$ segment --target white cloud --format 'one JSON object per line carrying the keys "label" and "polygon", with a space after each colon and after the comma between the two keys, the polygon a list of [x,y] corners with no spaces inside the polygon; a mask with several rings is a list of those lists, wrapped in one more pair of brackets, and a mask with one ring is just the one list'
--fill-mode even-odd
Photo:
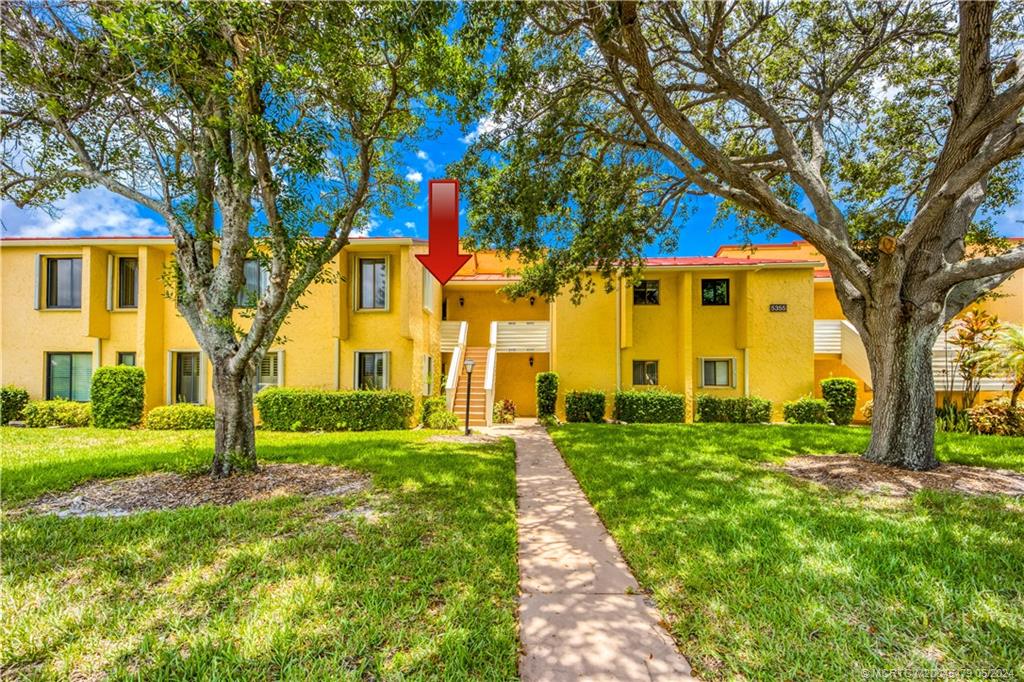
{"label": "white cloud", "polygon": [[421,160],[429,160],[429,155],[426,151],[422,150],[418,150],[416,153],[416,157]]}
{"label": "white cloud", "polygon": [[140,207],[133,202],[101,188],[90,188],[66,196],[54,204],[53,216],[43,210],[31,208],[21,209],[5,201],[2,212],[4,236],[52,237],[83,236],[142,236],[167,234],[168,230],[161,222],[142,215]]}
{"label": "white cloud", "polygon": [[412,221],[406,221],[404,224],[405,227],[410,229],[414,229],[416,224]]}
{"label": "white cloud", "polygon": [[423,178],[423,174],[415,169],[409,168],[405,176],[406,180],[417,183],[422,182]]}
{"label": "white cloud", "polygon": [[474,130],[459,138],[459,140],[465,144],[471,144],[477,140],[481,135],[485,135],[498,129],[500,125],[491,113],[479,119]]}

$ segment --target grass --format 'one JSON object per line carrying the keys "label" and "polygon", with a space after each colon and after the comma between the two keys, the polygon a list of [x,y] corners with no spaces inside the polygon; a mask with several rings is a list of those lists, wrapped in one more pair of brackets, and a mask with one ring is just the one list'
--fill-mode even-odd
{"label": "grass", "polygon": [[[256,439],[261,460],[334,464],[369,473],[374,489],[343,500],[347,508],[370,504],[382,515],[376,524],[354,515],[326,519],[324,513],[338,508],[339,500],[290,497],[234,505],[148,513],[117,519],[6,515],[2,531],[2,627],[0,662],[5,678],[59,679],[107,676],[113,679],[277,679],[514,678],[516,673],[516,559],[514,456],[511,441],[489,444],[426,443],[423,431],[358,434],[261,434]],[[159,469],[189,468],[212,455],[212,433],[5,429],[0,430],[4,456],[1,492],[5,508],[46,491],[67,489],[84,480]]]}
{"label": "grass", "polygon": [[[969,498],[950,493],[922,492],[904,501],[831,491],[766,469],[759,464],[796,454],[858,452],[866,445],[867,430],[854,428],[705,425],[570,425],[552,430],[555,441],[644,587],[652,593],[682,651],[703,679],[865,679],[872,671],[1002,669],[1006,680],[1024,678],[1024,504],[1004,498]],[[1024,470],[1024,439],[939,435],[939,455],[942,460]]]}

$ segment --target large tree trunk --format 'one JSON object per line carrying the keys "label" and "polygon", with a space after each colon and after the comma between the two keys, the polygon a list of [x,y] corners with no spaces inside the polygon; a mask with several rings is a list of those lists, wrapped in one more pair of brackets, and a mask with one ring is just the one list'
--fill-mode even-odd
{"label": "large tree trunk", "polygon": [[934,448],[935,414],[935,390],[932,369],[932,349],[940,328],[936,322],[921,326],[907,319],[889,315],[879,315],[871,326],[873,332],[862,336],[871,366],[874,393],[870,443],[864,456],[867,460],[913,470],[929,470],[938,466]]}
{"label": "large tree trunk", "polygon": [[212,472],[216,476],[226,476],[235,471],[256,469],[255,429],[253,407],[253,373],[248,370],[234,375],[229,371],[225,360],[222,366],[215,362],[213,369],[213,387],[215,402],[215,449]]}

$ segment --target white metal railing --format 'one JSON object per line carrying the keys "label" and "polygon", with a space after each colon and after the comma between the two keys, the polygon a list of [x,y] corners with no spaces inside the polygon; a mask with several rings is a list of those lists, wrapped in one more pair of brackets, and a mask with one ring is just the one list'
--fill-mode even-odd
{"label": "white metal railing", "polygon": [[[462,360],[465,353],[468,330],[468,321],[443,321],[441,331],[441,346],[442,352],[448,352],[452,353],[445,384],[445,393],[447,406],[449,410],[453,408],[457,390],[458,379],[460,375]],[[446,335],[448,342],[446,346]]]}
{"label": "white metal railing", "polygon": [[486,368],[484,381],[485,399],[485,421],[487,426],[491,426],[492,422],[494,399],[494,391],[496,368],[496,347],[491,344],[487,354]]}
{"label": "white metal railing", "polygon": [[[827,326],[821,323],[830,323],[834,321],[815,321],[815,353],[840,353],[842,362],[859,376],[870,387],[871,382],[870,365],[867,358],[866,351],[856,328],[848,320],[840,320],[838,328],[838,339],[832,339],[830,330],[826,333]],[[956,369],[955,359],[958,349],[948,342],[947,335],[941,335],[933,345],[932,362],[933,381],[937,392],[948,390],[959,391],[964,388],[962,379]],[[979,389],[985,391],[1005,391],[1011,389],[1011,383],[1008,377],[987,377],[980,380]],[[838,350],[831,349],[838,340]]]}
{"label": "white metal railing", "polygon": [[840,354],[842,351],[842,343],[841,334],[842,320],[814,320],[814,350],[815,354]]}
{"label": "white metal railing", "polygon": [[465,346],[459,345],[452,350],[451,362],[449,367],[445,385],[445,392],[447,407],[449,410],[453,409],[463,353]]}
{"label": "white metal railing", "polygon": [[539,320],[535,321],[508,321],[492,322],[491,331],[491,346],[496,347],[497,352],[550,352],[550,322]]}
{"label": "white metal railing", "polygon": [[441,352],[452,352],[457,345],[465,346],[468,327],[468,323],[464,321],[441,321]]}

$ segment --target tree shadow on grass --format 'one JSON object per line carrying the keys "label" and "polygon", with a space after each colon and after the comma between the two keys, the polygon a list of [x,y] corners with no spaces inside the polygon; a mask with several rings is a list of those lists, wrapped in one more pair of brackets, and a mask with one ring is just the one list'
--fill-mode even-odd
{"label": "tree shadow on grass", "polygon": [[801,483],[756,465],[759,461],[799,453],[842,451],[860,441],[858,436],[778,427],[749,428],[609,427],[561,428],[554,434],[558,445],[645,588],[650,589],[668,617],[684,653],[694,658],[698,671],[708,677],[741,675],[758,679],[803,677],[836,679],[865,668],[994,666],[1019,670],[1020,660],[1009,652],[1024,642],[1024,509],[1003,499],[965,499],[953,494],[922,493],[905,502],[884,502]]}

